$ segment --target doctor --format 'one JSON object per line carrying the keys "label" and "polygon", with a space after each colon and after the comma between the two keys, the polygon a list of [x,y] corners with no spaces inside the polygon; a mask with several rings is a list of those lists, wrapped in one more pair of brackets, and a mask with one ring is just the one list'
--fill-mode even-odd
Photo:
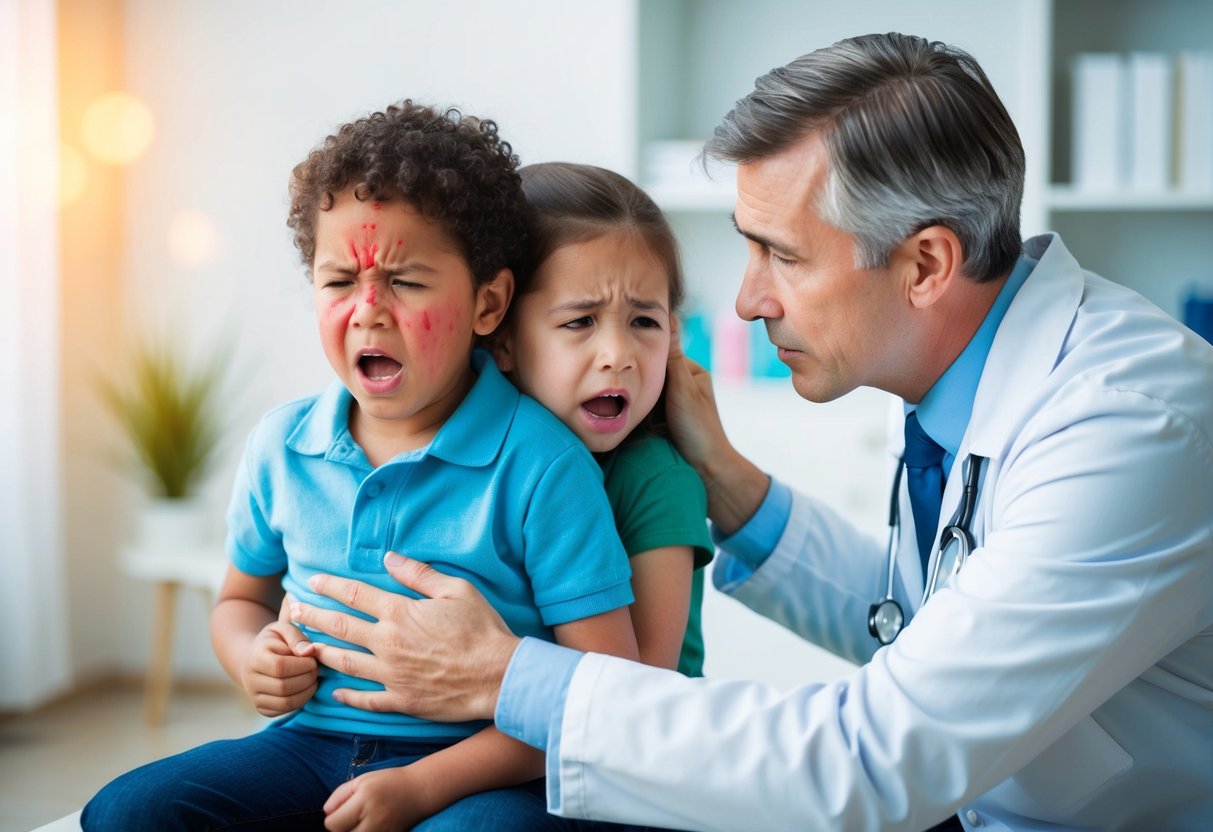
{"label": "doctor", "polygon": [[[720,425],[706,372],[679,355],[670,360],[668,395],[676,442],[706,483],[720,554],[714,576],[717,587],[802,636],[863,665],[847,678],[781,693],[759,683],[703,680],[512,636],[468,585],[410,560],[388,556],[393,575],[430,599],[414,601],[327,576],[317,588],[379,619],[376,623],[297,606],[295,618],[369,647],[372,655],[319,647],[320,660],[387,685],[385,692],[347,692],[350,704],[444,719],[494,717],[500,729],[547,751],[549,805],[557,814],[704,830],[921,830],[942,822],[974,829],[1207,830],[1213,818],[1213,349],[1139,296],[1082,269],[1054,234],[1020,242],[1018,221],[1025,163],[1016,129],[978,64],[958,49],[892,33],[845,40],[764,75],[717,129],[706,152],[739,163],[735,224],[750,250],[736,305],[740,317],[763,321],[801,397],[822,403],[867,384],[904,399],[907,430],[894,444],[889,475],[898,469],[892,542],[868,535],[824,506],[770,479],[732,447]],[[963,563],[957,553],[970,536],[973,548]]]}

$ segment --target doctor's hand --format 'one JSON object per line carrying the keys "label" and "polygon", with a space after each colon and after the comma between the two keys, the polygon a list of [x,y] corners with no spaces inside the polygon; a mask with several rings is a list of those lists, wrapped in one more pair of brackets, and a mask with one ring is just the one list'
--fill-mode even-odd
{"label": "doctor's hand", "polygon": [[726,435],[717,406],[710,374],[702,366],[685,356],[681,347],[679,321],[671,317],[671,335],[665,390],[666,417],[672,440],[683,457],[695,468],[707,491],[709,516],[723,534],[728,535],[736,531],[754,514],[767,493],[769,482],[767,475],[734,448]]}
{"label": "doctor's hand", "polygon": [[291,619],[335,638],[368,649],[368,653],[313,642],[309,649],[319,662],[346,674],[382,683],[384,691],[335,690],[334,696],[342,703],[369,711],[400,712],[436,721],[458,721],[493,718],[502,679],[520,639],[513,635],[495,610],[469,582],[437,572],[425,564],[389,552],[385,560],[388,571],[400,583],[426,597],[415,599],[331,575],[316,575],[308,582],[314,591],[373,617],[373,621],[296,602],[291,607]]}

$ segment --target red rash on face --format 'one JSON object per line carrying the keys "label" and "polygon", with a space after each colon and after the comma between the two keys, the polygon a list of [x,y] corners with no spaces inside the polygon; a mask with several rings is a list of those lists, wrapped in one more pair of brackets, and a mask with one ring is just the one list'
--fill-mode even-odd
{"label": "red rash on face", "polygon": [[430,331],[432,327],[428,312],[423,311],[422,316],[421,322],[423,327],[426,331]]}
{"label": "red rash on face", "polygon": [[348,298],[338,298],[329,303],[323,314],[326,319],[339,321],[342,326],[347,325],[355,310],[355,304]]}
{"label": "red rash on face", "polygon": [[373,285],[368,288],[366,299],[367,306],[372,306],[376,303],[377,299],[376,290]]}

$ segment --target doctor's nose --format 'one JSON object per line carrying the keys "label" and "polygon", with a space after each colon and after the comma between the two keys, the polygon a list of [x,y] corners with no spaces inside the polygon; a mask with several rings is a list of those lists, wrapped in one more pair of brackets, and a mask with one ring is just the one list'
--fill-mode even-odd
{"label": "doctor's nose", "polygon": [[747,321],[762,319],[773,319],[782,317],[782,310],[779,304],[772,296],[769,266],[764,260],[751,256],[748,262],[735,302],[735,311],[740,318]]}

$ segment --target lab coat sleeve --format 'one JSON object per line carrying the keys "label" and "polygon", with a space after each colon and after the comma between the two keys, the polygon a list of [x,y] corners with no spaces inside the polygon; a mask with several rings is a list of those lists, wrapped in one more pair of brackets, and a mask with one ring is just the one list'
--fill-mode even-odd
{"label": "lab coat sleeve", "polygon": [[[725,547],[720,553],[714,573],[715,586],[763,616],[831,652],[854,663],[865,663],[877,645],[867,632],[866,625],[870,604],[884,597],[887,580],[887,558],[884,543],[860,532],[855,526],[822,503],[792,491],[792,507],[783,535],[772,553],[756,571],[732,568],[732,558]],[[905,598],[898,598],[907,611],[910,607]]]}
{"label": "lab coat sleeve", "polygon": [[[697,830],[910,830],[926,828],[1012,776],[1070,731],[1089,727],[1091,711],[1212,622],[1210,540],[1213,530],[1213,451],[1208,437],[1182,415],[1135,393],[1079,391],[1031,423],[1004,459],[999,479],[985,486],[995,508],[984,542],[961,573],[922,608],[897,640],[849,677],[826,685],[809,684],[785,694],[759,683],[694,679],[608,657],[588,655],[572,676],[564,716],[558,766],[558,814]],[[791,565],[751,591],[774,597],[754,604],[802,630],[839,628],[843,648],[859,637],[841,635],[842,626],[864,627],[854,616],[872,590],[833,584],[834,571]],[[800,532],[807,545],[854,543],[856,537],[813,509],[792,512],[831,529]],[[1102,784],[1068,779],[1063,799],[1079,803]],[[1024,790],[1049,790],[1049,777],[1019,779]],[[845,626],[825,623],[833,615],[848,615]]]}

